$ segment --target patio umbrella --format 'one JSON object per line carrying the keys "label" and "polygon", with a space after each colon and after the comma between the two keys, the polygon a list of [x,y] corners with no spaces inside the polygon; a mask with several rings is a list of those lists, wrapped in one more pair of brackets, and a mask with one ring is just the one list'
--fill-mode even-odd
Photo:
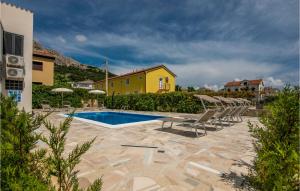
{"label": "patio umbrella", "polygon": [[196,94],[193,96],[199,99],[200,99],[201,102],[204,109],[206,110],[206,105],[205,107],[204,101],[206,101],[210,103],[214,103],[217,107],[218,106],[217,104],[222,102],[210,96],[204,95],[198,95]]}
{"label": "patio umbrella", "polygon": [[63,106],[63,94],[66,93],[72,93],[73,91],[73,90],[66,88],[56,88],[51,90],[52,92],[56,92],[61,93],[62,97],[62,105],[60,106]]}
{"label": "patio umbrella", "polygon": [[101,94],[105,94],[105,91],[99,90],[90,90],[89,93],[92,94],[96,94],[97,96],[97,104],[98,102],[98,95]]}
{"label": "patio umbrella", "polygon": [[90,90],[89,93],[92,94],[98,94],[96,95],[101,94],[105,94],[105,92],[101,90]]}

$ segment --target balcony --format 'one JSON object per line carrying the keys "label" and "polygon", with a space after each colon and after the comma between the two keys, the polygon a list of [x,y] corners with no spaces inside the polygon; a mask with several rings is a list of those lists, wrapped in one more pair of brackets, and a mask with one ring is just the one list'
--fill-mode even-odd
{"label": "balcony", "polygon": [[170,84],[168,83],[162,83],[164,84],[160,84],[159,89],[159,91],[169,91],[170,89]]}

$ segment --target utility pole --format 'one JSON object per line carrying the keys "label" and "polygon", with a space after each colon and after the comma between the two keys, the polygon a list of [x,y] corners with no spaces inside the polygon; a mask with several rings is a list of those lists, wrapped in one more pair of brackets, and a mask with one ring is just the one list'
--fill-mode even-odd
{"label": "utility pole", "polygon": [[106,94],[108,97],[108,61],[106,58],[105,63],[105,71],[106,69],[105,78],[105,82],[106,86],[105,84],[106,90]]}

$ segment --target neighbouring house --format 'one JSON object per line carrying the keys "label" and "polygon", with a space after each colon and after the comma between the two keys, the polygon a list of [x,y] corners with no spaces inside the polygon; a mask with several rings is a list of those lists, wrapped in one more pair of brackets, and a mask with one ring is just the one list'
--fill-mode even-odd
{"label": "neighbouring house", "polygon": [[256,79],[254,80],[249,80],[235,81],[227,82],[224,86],[224,90],[229,92],[238,91],[250,91],[255,93],[259,95],[263,92],[264,88],[264,84],[262,79]]}
{"label": "neighbouring house", "polygon": [[74,82],[70,85],[74,88],[88,89],[89,90],[94,89],[94,81],[90,80],[86,80],[84,81]]}
{"label": "neighbouring house", "polygon": [[264,87],[264,91],[263,92],[264,96],[274,96],[279,93],[280,90],[278,88],[274,88],[270,86],[268,87]]}
{"label": "neighbouring house", "polygon": [[[118,95],[132,94],[153,93],[162,93],[171,92],[175,91],[175,87],[176,75],[169,69],[163,65],[153,67],[132,72],[125,74],[109,78],[108,81],[108,95],[113,95],[111,94]],[[96,88],[101,90],[106,91],[106,80],[102,80],[96,83]]]}
{"label": "neighbouring house", "polygon": [[19,108],[19,109],[23,109],[28,112],[32,110],[32,66],[33,32],[33,13],[30,11],[16,6],[8,3],[0,2],[0,6],[1,44],[1,48],[0,52],[1,56],[1,73],[0,86],[1,93],[5,96],[14,96],[15,99]]}
{"label": "neighbouring house", "polygon": [[33,50],[32,67],[32,83],[35,84],[47,85],[48,86],[53,86],[54,82],[54,66],[55,56],[46,50]]}

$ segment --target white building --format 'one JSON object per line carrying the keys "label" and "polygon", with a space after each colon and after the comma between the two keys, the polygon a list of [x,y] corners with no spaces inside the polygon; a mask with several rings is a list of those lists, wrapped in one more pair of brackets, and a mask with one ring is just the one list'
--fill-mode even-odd
{"label": "white building", "polygon": [[94,89],[94,81],[90,80],[84,80],[86,81],[73,82],[72,85],[73,88],[78,88],[91,90]]}
{"label": "white building", "polygon": [[225,91],[233,92],[234,91],[250,91],[255,93],[259,95],[263,92],[264,88],[264,84],[262,79],[256,79],[254,80],[247,80],[237,81],[227,82],[224,86]]}
{"label": "white building", "polygon": [[1,38],[1,51],[0,55],[1,65],[0,86],[0,90],[3,95],[8,96],[14,95],[20,109],[24,109],[28,112],[32,110],[32,58],[33,36],[33,14],[31,11],[23,9],[7,3],[0,2],[0,12]]}

